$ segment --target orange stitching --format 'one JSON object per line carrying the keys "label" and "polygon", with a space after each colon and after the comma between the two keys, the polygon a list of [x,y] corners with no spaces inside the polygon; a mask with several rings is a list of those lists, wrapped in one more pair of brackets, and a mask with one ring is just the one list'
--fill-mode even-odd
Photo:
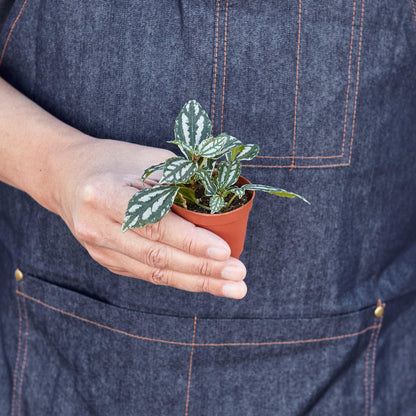
{"label": "orange stitching", "polygon": [[360,64],[361,53],[362,39],[363,28],[364,8],[364,0],[362,0],[361,20],[360,27],[359,49],[358,51],[357,74],[355,92],[354,106],[353,117],[352,127],[351,140],[349,152],[349,159],[348,164],[351,164],[352,148],[354,135],[355,123],[356,113],[356,109],[358,93],[359,82]]}
{"label": "orange stitching", "polygon": [[296,77],[295,99],[294,118],[294,132],[293,139],[292,158],[292,162],[290,171],[292,171],[294,167],[295,146],[296,138],[296,134],[297,112],[297,98],[298,92],[299,70],[299,65],[300,45],[301,23],[301,0],[299,0],[299,4],[298,27],[298,31],[297,54]]}
{"label": "orange stitching", "polygon": [[[294,165],[293,168],[301,169],[314,168],[323,168],[330,167],[345,166],[349,166],[349,163],[341,163],[339,164],[318,165],[306,165],[304,166]],[[250,167],[275,168],[292,168],[292,165],[241,165],[244,167]]]}
{"label": "orange stitching", "polygon": [[[344,122],[342,149],[342,154],[338,155],[320,156],[296,156],[294,151],[295,149],[296,133],[297,119],[296,115],[297,111],[297,95],[295,91],[295,109],[294,132],[294,138],[292,152],[292,156],[257,156],[257,158],[282,159],[291,159],[292,161],[291,165],[285,166],[280,166],[272,165],[268,166],[260,165],[244,165],[248,167],[285,168],[290,168],[291,171],[294,168],[319,168],[326,167],[349,166],[351,162],[353,137],[354,132],[356,109],[356,99],[355,97],[352,135],[350,145],[350,151],[348,163],[326,165],[294,166],[294,159],[326,159],[339,158],[344,156],[345,148],[346,129],[347,121],[347,112],[349,97],[349,93],[351,82],[351,66],[352,56],[353,38],[356,9],[356,0],[354,0],[353,7],[353,17],[351,29],[351,36],[349,57],[347,89]],[[359,78],[359,66],[361,49],[361,45],[363,22],[363,17],[361,23],[358,61],[357,70],[358,80]],[[300,22],[301,4],[299,4],[299,25],[300,27]],[[357,96],[358,84],[357,82],[356,89],[356,98]],[[298,42],[299,44],[300,33],[298,31]],[[416,19],[416,10],[415,12],[415,21]],[[298,61],[297,63],[297,72],[298,70]],[[413,0],[411,0],[414,7]],[[364,5],[362,7],[364,10]]]}
{"label": "orange stitching", "polygon": [[276,159],[288,159],[286,158],[294,159],[292,158],[299,159],[321,159],[336,158],[343,157],[343,155],[341,153],[340,155],[328,156],[275,156],[261,155],[257,155],[256,158]]}
{"label": "orange stitching", "polygon": [[218,0],[217,5],[217,11],[215,39],[215,49],[214,70],[213,91],[212,106],[211,117],[212,123],[212,127],[211,134],[213,134],[214,125],[215,109],[216,87],[217,68],[218,58],[218,40],[219,22],[220,0]]}
{"label": "orange stitching", "polygon": [[[370,406],[370,416],[374,415],[373,414],[374,394],[375,370],[376,352],[377,343],[379,336],[382,324],[383,318],[383,314],[380,319],[380,322],[378,326],[376,336],[373,345],[372,369],[371,382]],[[381,301],[379,300],[377,304],[381,306]],[[385,308],[385,304],[382,304],[383,308]]]}
{"label": "orange stitching", "polygon": [[14,29],[16,24],[20,17],[27,2],[27,0],[25,0],[20,10],[18,15],[13,23],[11,28],[9,32],[4,46],[2,52],[0,59],[0,67],[2,64],[3,60],[6,49],[12,33]]}
{"label": "orange stitching", "polygon": [[[23,380],[25,367],[26,363],[28,346],[28,331],[29,333],[28,317],[25,299],[23,299],[23,306],[25,314],[26,325],[25,340],[24,355],[23,360],[20,377],[20,383],[18,397],[18,415],[20,416],[21,412],[21,399]],[[22,291],[23,289],[23,281],[22,283]]]}
{"label": "orange stitching", "polygon": [[[365,416],[369,415],[368,414],[369,397],[368,392],[368,367],[370,355],[370,352],[373,340],[375,334],[375,330],[373,330],[371,334],[370,340],[366,351],[365,368],[364,385],[365,383]],[[377,318],[374,319],[374,325],[376,322]]]}
{"label": "orange stitching", "polygon": [[16,293],[44,306],[52,310],[59,312],[63,314],[93,325],[124,335],[138,339],[157,342],[177,345],[201,347],[224,346],[256,346],[279,345],[286,345],[318,342],[329,341],[353,337],[363,334],[377,327],[373,325],[365,328],[359,332],[324,338],[300,340],[288,341],[266,342],[233,343],[205,343],[207,344],[199,343],[194,343],[180,342],[149,338],[136,335],[110,327],[94,321],[89,320],[54,307],[17,290]]}
{"label": "orange stitching", "polygon": [[195,336],[197,320],[197,318],[195,315],[194,320],[194,325],[192,342],[192,346],[190,360],[188,375],[188,381],[187,394],[186,405],[185,416],[189,415],[188,414],[189,401],[190,385],[192,368],[192,364],[193,354],[195,342]]}
{"label": "orange stitching", "polygon": [[346,99],[345,109],[344,122],[343,136],[342,147],[342,155],[344,155],[345,141],[346,133],[347,117],[347,113],[349,97],[350,81],[351,77],[350,76],[351,64],[352,52],[354,29],[355,18],[356,4],[356,0],[354,0],[353,7],[353,17],[351,31],[350,49],[349,54],[348,76]]}
{"label": "orange stitching", "polygon": [[228,6],[229,0],[226,1],[225,19],[225,23],[224,42],[224,52],[223,73],[223,82],[222,101],[221,120],[220,133],[222,133],[223,129],[223,116],[224,110],[225,92],[226,70],[227,45],[227,37],[228,15]]}
{"label": "orange stitching", "polygon": [[414,0],[411,0],[413,13],[415,22],[416,22],[416,10]]}
{"label": "orange stitching", "polygon": [[13,384],[12,405],[12,410],[11,415],[14,416],[15,406],[15,402],[17,379],[17,375],[20,358],[21,342],[22,317],[21,312],[20,302],[20,298],[18,296],[17,299],[18,309],[19,319],[19,323],[18,344],[17,353],[14,372],[13,380]]}

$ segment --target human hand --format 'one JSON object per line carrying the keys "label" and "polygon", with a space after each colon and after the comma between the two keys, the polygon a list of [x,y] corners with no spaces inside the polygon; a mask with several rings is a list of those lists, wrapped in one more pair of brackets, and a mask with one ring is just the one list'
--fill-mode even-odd
{"label": "human hand", "polygon": [[[243,280],[247,271],[241,261],[230,257],[230,249],[227,243],[211,232],[196,226],[171,212],[158,223],[143,228],[139,228],[122,233],[121,227],[128,202],[137,190],[144,187],[140,178],[144,170],[151,165],[160,163],[174,155],[170,151],[111,140],[95,139],[85,135],[85,139],[54,154],[52,164],[56,176],[54,180],[55,198],[54,211],[61,216],[79,242],[86,248],[93,259],[114,273],[145,280],[160,285],[167,285],[183,290],[195,292],[206,292],[216,295],[240,299],[245,296],[247,289]],[[156,184],[157,177],[155,172],[147,184]]]}

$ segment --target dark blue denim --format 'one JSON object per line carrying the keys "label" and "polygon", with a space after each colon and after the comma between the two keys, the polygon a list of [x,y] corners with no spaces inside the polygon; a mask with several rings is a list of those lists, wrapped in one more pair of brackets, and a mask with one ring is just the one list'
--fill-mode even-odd
{"label": "dark blue denim", "polygon": [[[184,102],[195,98],[207,109],[214,123],[214,135],[224,130],[246,142],[260,143],[260,155],[242,170],[252,182],[280,186],[305,196],[312,204],[257,194],[249,221],[245,250],[240,258],[247,266],[248,295],[241,301],[178,290],[112,274],[93,261],[58,217],[39,206],[27,195],[0,183],[0,415],[348,415],[416,415],[416,407],[416,135],[416,5],[414,0],[297,0],[201,0],[81,1],[15,0],[0,31],[0,75],[34,101],[65,122],[92,136],[162,147],[173,134],[173,122]],[[383,318],[376,318],[373,313],[379,298],[387,304]],[[24,279],[16,283],[13,271],[18,267],[23,271]]]}

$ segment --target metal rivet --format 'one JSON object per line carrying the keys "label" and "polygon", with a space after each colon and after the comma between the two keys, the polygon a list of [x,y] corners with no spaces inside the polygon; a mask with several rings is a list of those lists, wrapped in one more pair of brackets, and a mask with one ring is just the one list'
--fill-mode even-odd
{"label": "metal rivet", "polygon": [[15,272],[15,277],[17,281],[21,281],[23,278],[23,274],[20,269],[16,269]]}
{"label": "metal rivet", "polygon": [[381,318],[384,312],[384,307],[380,305],[378,306],[377,306],[374,312],[375,317],[380,318]]}

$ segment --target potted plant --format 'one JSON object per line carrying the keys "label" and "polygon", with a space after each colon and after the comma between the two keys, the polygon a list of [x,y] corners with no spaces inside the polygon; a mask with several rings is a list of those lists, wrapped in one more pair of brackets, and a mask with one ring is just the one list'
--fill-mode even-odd
{"label": "potted plant", "polygon": [[176,119],[174,128],[175,140],[169,142],[178,146],[183,156],[173,157],[160,164],[147,168],[141,177],[143,182],[151,173],[162,169],[162,176],[158,185],[138,191],[129,202],[122,227],[123,232],[133,228],[141,227],[158,222],[168,213],[170,209],[197,225],[207,228],[226,240],[230,244],[232,256],[238,258],[243,249],[245,233],[248,217],[256,190],[280,196],[291,198],[297,197],[310,204],[305,198],[294,193],[270,186],[253,184],[241,176],[241,161],[253,159],[260,151],[257,144],[246,144],[224,132],[215,138],[211,136],[212,125],[207,113],[197,101],[192,100],[185,104]]}

